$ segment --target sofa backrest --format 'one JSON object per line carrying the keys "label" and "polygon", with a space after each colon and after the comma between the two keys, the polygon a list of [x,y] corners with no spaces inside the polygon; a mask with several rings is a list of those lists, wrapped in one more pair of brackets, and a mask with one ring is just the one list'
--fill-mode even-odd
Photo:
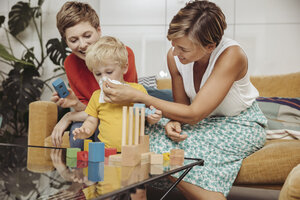
{"label": "sofa backrest", "polygon": [[[300,72],[296,72],[298,73],[293,73],[280,75],[258,76],[252,76],[250,77],[251,81],[253,84],[258,90],[260,94],[260,96],[267,97],[300,97]],[[160,89],[171,89],[172,87],[171,83],[171,79],[157,79],[157,88]]]}

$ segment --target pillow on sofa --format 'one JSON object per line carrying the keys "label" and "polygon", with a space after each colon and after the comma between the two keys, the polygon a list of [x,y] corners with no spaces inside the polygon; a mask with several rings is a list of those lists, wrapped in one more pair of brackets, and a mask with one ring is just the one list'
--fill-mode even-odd
{"label": "pillow on sofa", "polygon": [[172,90],[168,89],[158,89],[151,87],[144,86],[150,96],[154,96],[154,97],[168,101],[171,101],[172,103],[173,99]]}
{"label": "pillow on sofa", "polygon": [[266,128],[267,130],[267,134],[273,134],[274,138],[277,133],[277,138],[283,138],[284,135],[290,135],[295,137],[293,138],[300,138],[300,98],[294,98],[264,97],[260,97],[256,99],[262,111],[268,120],[268,124]]}
{"label": "pillow on sofa", "polygon": [[143,77],[138,78],[138,83],[143,85],[145,87],[150,87],[157,88],[156,77],[154,74],[153,76],[149,76]]}

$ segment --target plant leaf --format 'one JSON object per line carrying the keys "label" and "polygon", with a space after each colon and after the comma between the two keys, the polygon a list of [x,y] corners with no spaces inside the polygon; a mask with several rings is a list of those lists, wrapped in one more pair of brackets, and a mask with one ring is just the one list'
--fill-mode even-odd
{"label": "plant leaf", "polygon": [[0,45],[0,57],[4,59],[4,60],[16,62],[22,63],[22,64],[34,66],[33,64],[22,60],[16,58],[6,50],[6,49],[1,43]]}
{"label": "plant leaf", "polygon": [[1,27],[5,20],[5,16],[2,16],[1,14],[0,19],[0,27]]}
{"label": "plant leaf", "polygon": [[57,38],[49,39],[46,45],[47,54],[48,54],[52,62],[56,65],[63,65],[64,61],[68,54],[72,53],[71,52],[67,50],[67,45],[64,41],[64,40],[59,41]]}
{"label": "plant leaf", "polygon": [[9,19],[8,24],[10,32],[13,36],[15,36],[24,30],[29,24],[30,20],[31,20],[33,15],[32,10],[30,7],[29,3],[19,1],[18,3],[13,6],[12,7],[10,12],[9,13]]}

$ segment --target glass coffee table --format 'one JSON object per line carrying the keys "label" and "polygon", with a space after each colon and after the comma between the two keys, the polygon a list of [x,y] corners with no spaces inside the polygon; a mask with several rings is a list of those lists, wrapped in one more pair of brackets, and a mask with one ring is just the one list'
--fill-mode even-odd
{"label": "glass coffee table", "polygon": [[35,146],[26,146],[0,143],[0,195],[1,199],[105,199],[109,198],[114,199],[123,199],[130,196],[130,191],[178,172],[181,174],[177,181],[170,186],[167,191],[160,199],[164,199],[168,194],[194,166],[201,166],[205,163],[202,159],[190,158],[185,158],[183,166],[170,166],[167,161],[162,165],[150,165],[150,163],[143,163],[134,167],[125,167],[108,161],[96,163],[87,163],[66,158],[66,149]]}

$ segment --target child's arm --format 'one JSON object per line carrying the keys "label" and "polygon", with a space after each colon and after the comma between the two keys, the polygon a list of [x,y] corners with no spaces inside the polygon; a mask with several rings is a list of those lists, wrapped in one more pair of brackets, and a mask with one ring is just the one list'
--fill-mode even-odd
{"label": "child's arm", "polygon": [[52,132],[51,136],[53,145],[58,147],[61,145],[62,141],[62,137],[64,133],[64,132],[70,124],[74,121],[83,121],[89,116],[83,111],[79,112],[69,112],[64,115],[61,120],[57,123]]}
{"label": "child's arm", "polygon": [[[162,111],[157,109],[156,110],[154,114],[152,114],[148,115],[147,118],[147,122],[150,124],[154,124],[156,123],[161,119],[162,115]],[[150,106],[150,109],[152,110],[155,108],[152,106]]]}
{"label": "child's arm", "polygon": [[94,117],[89,115],[85,121],[84,121],[83,125],[79,128],[74,129],[73,133],[74,137],[74,140],[79,139],[84,139],[88,138],[93,135],[98,125],[98,118]]}

